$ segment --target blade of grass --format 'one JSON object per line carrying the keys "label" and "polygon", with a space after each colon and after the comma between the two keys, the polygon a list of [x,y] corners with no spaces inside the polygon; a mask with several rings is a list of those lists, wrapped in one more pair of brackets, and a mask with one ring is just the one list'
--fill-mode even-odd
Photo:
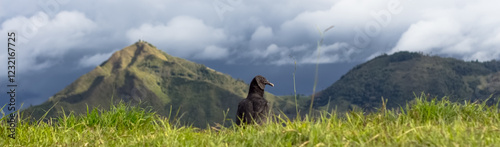
{"label": "blade of grass", "polygon": [[329,27],[323,31],[320,31],[319,28],[317,28],[320,34],[321,38],[321,39],[317,44],[317,59],[315,71],[315,75],[313,88],[313,92],[311,98],[311,102],[309,110],[309,114],[311,117],[312,113],[312,109],[314,101],[316,90],[318,78],[319,62],[320,57],[321,53],[321,46],[323,42],[324,38],[324,33],[329,30],[333,28],[335,26],[331,26]]}

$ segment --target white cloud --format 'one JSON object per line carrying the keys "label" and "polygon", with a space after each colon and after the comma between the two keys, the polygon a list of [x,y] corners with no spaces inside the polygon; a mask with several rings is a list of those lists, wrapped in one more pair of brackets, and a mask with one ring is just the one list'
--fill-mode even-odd
{"label": "white cloud", "polygon": [[[167,24],[160,24],[154,25],[148,24],[144,24],[137,28],[131,29],[127,32],[127,36],[130,41],[133,42],[137,40],[142,36],[145,40],[154,44],[168,53],[178,57],[188,58],[196,56],[199,57],[205,57],[205,55],[196,55],[199,54],[203,54],[206,49],[215,49],[208,46],[218,46],[227,40],[227,36],[222,29],[215,28],[207,25],[201,20],[190,16],[177,16],[169,21]],[[214,56],[217,57],[226,57],[224,56]]]}
{"label": "white cloud", "polygon": [[46,26],[40,27],[38,32],[37,37],[29,40],[30,44],[36,44],[43,47],[35,47],[35,52],[38,53],[45,54],[48,56],[53,57],[60,56],[64,54],[68,51],[74,49],[79,45],[89,43],[90,37],[89,39],[87,35],[91,34],[98,26],[91,20],[86,17],[83,13],[75,11],[72,12],[64,11],[57,14],[54,19],[49,22]]}
{"label": "white cloud", "polygon": [[460,24],[452,20],[442,19],[427,21],[422,21],[412,25],[402,36],[397,45],[394,49],[400,49],[412,51],[430,51],[434,49],[439,49],[451,47],[456,44],[461,42],[464,38],[461,31]]}
{"label": "white cloud", "polygon": [[51,19],[44,12],[39,12],[30,17],[19,16],[9,19],[2,23],[2,27],[0,31],[3,35],[10,31],[15,31],[17,35],[16,45],[17,51],[17,58],[19,61],[18,69],[23,73],[30,71],[36,71],[50,67],[58,63],[60,59],[70,51],[77,49],[81,45],[88,44],[90,39],[88,35],[94,31],[98,26],[91,20],[86,17],[83,13],[76,11],[63,11],[58,13]]}
{"label": "white cloud", "polygon": [[84,56],[80,59],[78,63],[80,67],[94,67],[99,65],[103,62],[107,60],[107,59],[111,57],[111,55],[116,51],[111,51],[113,52],[105,53],[98,53],[91,56]]}
{"label": "white cloud", "polygon": [[268,58],[270,56],[276,56],[272,54],[275,54],[279,52],[283,53],[284,52],[288,52],[288,49],[279,47],[275,44],[271,44],[264,50],[252,50],[251,54],[248,54],[251,56],[257,58]]}
{"label": "white cloud", "polygon": [[274,37],[273,33],[272,28],[263,26],[259,26],[252,35],[251,38],[252,41],[264,41],[272,39],[273,35]]}
{"label": "white cloud", "polygon": [[280,34],[284,42],[288,40],[295,40],[302,37],[314,38],[318,38],[320,36],[318,29],[323,32],[323,29],[327,28],[333,25],[335,26],[334,33],[329,35],[352,33],[354,27],[362,25],[372,19],[371,13],[385,8],[387,1],[354,0],[342,0],[338,1],[328,9],[319,10],[311,11],[305,11],[299,14],[292,19],[286,21],[281,24],[280,29]]}
{"label": "white cloud", "polygon": [[500,51],[498,48],[500,48],[500,20],[497,15],[500,11],[494,5],[500,4],[498,1],[482,0],[483,1],[465,2],[455,5],[440,5],[440,7],[434,7],[421,12],[422,19],[415,22],[409,28],[401,37],[394,48],[390,52],[403,50],[414,51],[422,51],[428,53],[458,57],[467,60],[474,60],[485,61],[495,59],[499,59]]}
{"label": "white cloud", "polygon": [[319,50],[317,49],[309,54],[305,55],[302,59],[299,60],[299,63],[313,64],[318,63],[333,63],[350,61],[352,57],[353,54],[357,52],[356,49],[350,46],[346,43],[342,42],[343,43],[336,43],[319,48]]}
{"label": "white cloud", "polygon": [[222,48],[217,46],[211,45],[202,50],[201,52],[194,55],[194,58],[201,59],[217,59],[226,58],[229,54],[228,49],[226,48]]}
{"label": "white cloud", "polygon": [[[308,50],[294,51],[288,52],[298,60],[300,64],[313,64],[317,62],[322,63],[329,63],[348,62],[362,60],[366,57],[357,57],[362,51],[353,47],[356,46],[354,41],[356,33],[355,29],[360,29],[364,30],[367,24],[374,23],[378,23],[381,12],[383,11],[391,14],[390,18],[388,18],[387,23],[381,24],[380,33],[370,39],[374,40],[378,38],[389,36],[399,36],[397,29],[390,28],[397,25],[393,21],[397,21],[397,15],[401,12],[394,13],[390,13],[389,5],[392,4],[393,0],[376,1],[362,0],[341,0],[336,2],[328,8],[302,12],[290,19],[282,22],[275,34],[276,41],[275,44],[279,44],[281,47],[290,49],[299,46],[307,46]],[[316,44],[321,39],[321,34],[326,43],[331,45],[324,45],[322,51],[320,58],[317,57]],[[334,28],[327,32],[319,33],[334,25]],[[398,10],[402,10],[402,3],[398,3]],[[281,60],[276,63],[283,63],[288,60]],[[290,58],[287,55],[282,58]],[[379,42],[371,41],[376,44]],[[386,37],[390,39],[395,37]]]}
{"label": "white cloud", "polygon": [[322,64],[329,63],[348,62],[353,60],[353,54],[360,52],[355,48],[350,46],[344,42],[339,42],[333,44],[321,46],[320,51],[315,47],[310,46],[306,45],[302,45],[290,47],[280,46],[273,44],[269,45],[266,49],[262,50],[252,50],[247,56],[260,61],[275,65],[283,65],[294,64],[294,60],[296,60],[298,64],[314,64],[318,63]]}

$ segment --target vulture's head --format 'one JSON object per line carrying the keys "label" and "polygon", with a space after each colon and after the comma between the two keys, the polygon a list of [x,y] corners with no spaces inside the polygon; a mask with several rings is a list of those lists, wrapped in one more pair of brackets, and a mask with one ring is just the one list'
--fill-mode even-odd
{"label": "vulture's head", "polygon": [[250,85],[252,86],[250,87],[255,86],[257,85],[259,89],[260,88],[262,90],[264,90],[265,86],[265,85],[269,85],[273,87],[274,87],[274,84],[270,82],[264,77],[260,75],[257,75],[252,81]]}

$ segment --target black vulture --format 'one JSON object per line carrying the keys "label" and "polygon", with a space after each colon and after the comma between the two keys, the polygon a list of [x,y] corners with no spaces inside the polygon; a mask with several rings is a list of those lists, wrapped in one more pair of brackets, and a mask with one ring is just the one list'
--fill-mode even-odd
{"label": "black vulture", "polygon": [[236,121],[237,125],[253,123],[261,124],[267,120],[267,116],[269,112],[269,106],[268,102],[264,97],[264,91],[265,85],[269,85],[274,87],[274,84],[269,82],[266,78],[260,75],[258,75],[251,81],[247,98],[239,102],[238,107]]}

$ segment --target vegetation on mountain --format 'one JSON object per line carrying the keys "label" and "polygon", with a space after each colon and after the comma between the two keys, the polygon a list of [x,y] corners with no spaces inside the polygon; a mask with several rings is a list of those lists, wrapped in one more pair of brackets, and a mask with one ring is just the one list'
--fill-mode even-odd
{"label": "vegetation on mountain", "polygon": [[[248,92],[248,84],[200,64],[166,54],[147,42],[140,41],[115,53],[106,61],[53,96],[46,102],[40,105],[31,107],[22,112],[26,115],[38,120],[48,111],[46,118],[61,116],[63,112],[67,115],[72,112],[77,115],[86,113],[87,107],[106,110],[111,105],[122,101],[132,104],[139,104],[144,108],[148,107],[159,115],[168,116],[175,114],[171,119],[180,119],[181,124],[204,128],[218,124],[230,125],[235,118],[238,102],[245,98]],[[421,53],[403,52],[398,52],[391,55],[384,54],[355,67],[329,87],[317,93],[314,105],[316,109],[334,109],[338,112],[346,112],[350,110],[360,109],[366,112],[374,111],[383,106],[381,98],[387,99],[386,108],[398,108],[414,101],[414,93],[424,92],[431,97],[438,97],[449,96],[451,101],[482,101],[491,96],[495,100],[489,101],[491,105],[500,95],[500,61],[481,62],[473,61],[468,62],[456,59],[425,55]],[[284,114],[293,119],[298,118],[297,114],[307,114],[305,107],[310,103],[310,96],[299,96],[295,102],[296,96],[275,96],[266,92],[265,97],[270,102],[275,114]]]}
{"label": "vegetation on mountain", "polygon": [[479,62],[475,61],[467,62],[452,58],[445,58],[403,51],[395,53],[391,55],[384,54],[355,67],[329,87],[318,93],[314,104],[316,108],[323,108],[329,104],[332,109],[336,109],[343,112],[353,109],[361,109],[367,111],[372,111],[382,106],[381,99],[382,97],[388,100],[387,105],[388,108],[397,108],[406,104],[414,99],[414,93],[424,92],[432,97],[437,97],[450,96],[450,101],[477,100],[483,100],[493,95],[493,98],[500,96],[500,61]]}
{"label": "vegetation on mountain", "polygon": [[[244,81],[235,79],[228,75],[216,71],[200,64],[166,54],[147,42],[139,41],[134,44],[114,53],[109,59],[88,73],[82,76],[65,88],[53,96],[46,102],[40,105],[28,108],[24,111],[27,116],[31,116],[36,119],[40,118],[50,109],[46,118],[61,116],[63,110],[68,116],[71,111],[77,114],[85,114],[87,107],[92,108],[107,109],[111,105],[122,101],[133,104],[139,104],[143,107],[150,106],[153,111],[160,115],[166,116],[173,112],[178,113],[178,117],[184,125],[192,125],[203,128],[217,123],[222,124],[231,124],[225,121],[234,121],[238,102],[246,96],[249,88]],[[281,109],[288,105],[294,105],[293,101],[287,101],[266,92],[265,96],[274,107]],[[231,116],[226,118],[225,114]]]}

